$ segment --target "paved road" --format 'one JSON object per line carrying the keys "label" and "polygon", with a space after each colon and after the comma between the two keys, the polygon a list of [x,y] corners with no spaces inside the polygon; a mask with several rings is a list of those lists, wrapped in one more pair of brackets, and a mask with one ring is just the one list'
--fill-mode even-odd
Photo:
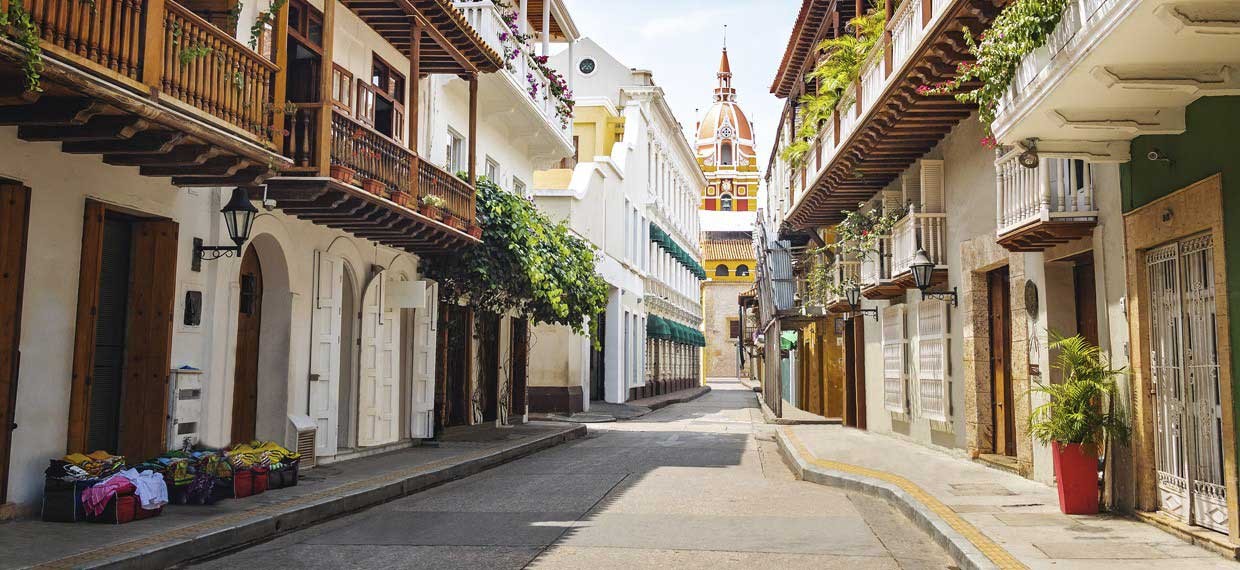
{"label": "paved road", "polygon": [[735,383],[717,383],[710,394],[693,402],[674,405],[633,421],[590,425],[591,436],[460,481],[302,531],[202,565],[211,568],[526,568],[547,569],[664,568],[850,568],[948,568],[952,561],[894,508],[879,500],[794,480],[785,466],[756,405],[754,393]]}

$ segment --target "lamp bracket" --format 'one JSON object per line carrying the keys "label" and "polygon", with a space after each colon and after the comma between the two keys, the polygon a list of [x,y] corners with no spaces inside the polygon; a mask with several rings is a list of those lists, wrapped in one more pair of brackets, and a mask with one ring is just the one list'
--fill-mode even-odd
{"label": "lamp bracket", "polygon": [[858,316],[864,317],[866,315],[872,316],[876,322],[878,319],[878,309],[876,308],[865,309],[859,308],[853,308],[850,313],[849,319],[854,318]]}
{"label": "lamp bracket", "polygon": [[922,298],[937,299],[945,301],[950,301],[953,307],[958,307],[958,297],[957,288],[953,287],[950,291],[926,291],[924,290],[921,292]]}
{"label": "lamp bracket", "polygon": [[201,238],[193,238],[194,255],[191,269],[198,272],[201,268],[201,262],[205,260],[209,261],[227,257],[235,256],[240,257],[241,253],[241,247],[236,245],[220,246],[210,246],[204,245]]}

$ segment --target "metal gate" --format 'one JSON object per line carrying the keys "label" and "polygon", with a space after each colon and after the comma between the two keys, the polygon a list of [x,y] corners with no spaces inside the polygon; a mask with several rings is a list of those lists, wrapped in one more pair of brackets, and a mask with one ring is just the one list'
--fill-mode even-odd
{"label": "metal gate", "polygon": [[1189,523],[1227,533],[1228,515],[1223,464],[1222,409],[1220,396],[1213,246],[1211,235],[1207,234],[1192,237],[1150,250],[1145,255],[1149,286],[1151,337],[1151,369],[1155,396],[1156,448],[1160,508],[1166,512]]}

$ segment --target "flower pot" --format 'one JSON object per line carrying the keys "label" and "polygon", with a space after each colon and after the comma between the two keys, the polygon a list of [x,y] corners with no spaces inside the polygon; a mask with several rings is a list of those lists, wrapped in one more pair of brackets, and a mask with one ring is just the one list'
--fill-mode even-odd
{"label": "flower pot", "polygon": [[469,234],[473,237],[477,239],[481,239],[483,232],[482,227],[474,225],[469,228]]}
{"label": "flower pot", "polygon": [[1099,495],[1096,447],[1092,445],[1074,444],[1066,444],[1059,442],[1052,442],[1053,458],[1061,511],[1065,514],[1096,514],[1098,510]]}
{"label": "flower pot", "polygon": [[469,229],[469,225],[467,221],[457,216],[452,216],[449,223],[453,227],[457,229],[462,231],[466,231]]}
{"label": "flower pot", "polygon": [[344,183],[353,184],[356,173],[353,169],[343,165],[333,164],[330,168],[330,177]]}
{"label": "flower pot", "polygon": [[405,207],[410,207],[413,203],[413,196],[406,192],[395,192],[391,194],[392,200],[398,204]]}
{"label": "flower pot", "polygon": [[374,179],[367,178],[362,181],[362,188],[369,193],[382,197],[387,195],[386,186],[381,182]]}
{"label": "flower pot", "polygon": [[433,219],[438,219],[439,215],[439,209],[433,206],[425,204],[421,204],[418,209],[422,216]]}

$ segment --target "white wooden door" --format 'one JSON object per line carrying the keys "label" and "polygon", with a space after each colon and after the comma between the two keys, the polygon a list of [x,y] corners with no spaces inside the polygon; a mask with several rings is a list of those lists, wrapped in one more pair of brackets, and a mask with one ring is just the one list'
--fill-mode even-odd
{"label": "white wooden door", "polygon": [[361,340],[359,380],[359,411],[358,446],[374,446],[393,442],[398,439],[397,424],[397,409],[399,401],[399,358],[400,322],[398,310],[388,310],[384,302],[385,284],[390,275],[386,272],[381,272],[372,277],[367,285],[363,296],[361,318]]}
{"label": "white wooden door", "polygon": [[410,433],[413,437],[429,438],[434,436],[434,397],[436,362],[438,308],[437,295],[437,286],[433,283],[427,283],[425,308],[416,310],[414,315],[413,362],[410,428]]}
{"label": "white wooden door", "polygon": [[312,314],[312,348],[310,372],[311,376],[309,399],[310,414],[317,424],[316,445],[316,454],[322,456],[335,455],[337,447],[339,380],[340,382],[341,330],[343,299],[343,259],[327,252],[315,251],[315,275]]}
{"label": "white wooden door", "polygon": [[903,304],[884,307],[881,312],[882,326],[883,375],[884,383],[884,406],[889,412],[902,413],[907,411],[907,397],[905,377],[905,313]]}

